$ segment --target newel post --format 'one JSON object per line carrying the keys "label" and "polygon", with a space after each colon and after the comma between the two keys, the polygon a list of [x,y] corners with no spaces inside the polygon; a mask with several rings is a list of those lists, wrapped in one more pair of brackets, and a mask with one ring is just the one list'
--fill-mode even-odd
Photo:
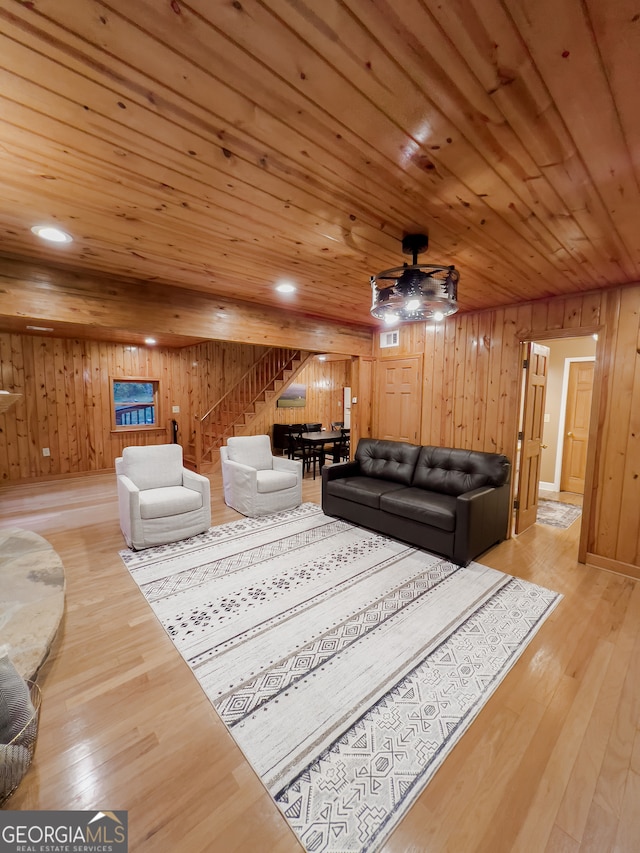
{"label": "newel post", "polygon": [[195,467],[197,472],[200,472],[202,468],[203,440],[201,422],[199,417],[195,415],[194,445],[195,457]]}

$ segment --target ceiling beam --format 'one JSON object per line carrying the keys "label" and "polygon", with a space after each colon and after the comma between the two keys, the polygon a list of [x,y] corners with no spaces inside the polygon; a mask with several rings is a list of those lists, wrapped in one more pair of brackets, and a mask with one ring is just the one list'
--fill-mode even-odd
{"label": "ceiling beam", "polygon": [[48,326],[62,324],[76,336],[78,329],[85,329],[85,337],[108,337],[111,332],[121,340],[123,334],[131,334],[133,343],[148,335],[163,345],[185,346],[185,339],[220,340],[275,346],[290,346],[318,352],[331,352],[355,355],[372,355],[372,330],[366,327],[329,322],[284,310],[280,311],[255,304],[154,283],[94,276],[80,272],[24,263],[4,258],[0,262],[0,323],[15,332],[20,322]]}

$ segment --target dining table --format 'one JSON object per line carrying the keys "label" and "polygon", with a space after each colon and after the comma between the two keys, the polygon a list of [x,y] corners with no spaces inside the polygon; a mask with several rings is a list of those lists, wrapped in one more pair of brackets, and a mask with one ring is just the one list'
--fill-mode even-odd
{"label": "dining table", "polygon": [[[333,456],[334,462],[340,461],[339,454],[336,460],[338,452],[337,446],[349,437],[349,430],[320,430],[322,431],[304,432],[300,434],[300,441],[304,444],[318,450],[320,470],[325,463],[327,453]],[[313,477],[315,480],[315,464],[313,470]],[[331,449],[327,450],[327,445],[333,445]]]}

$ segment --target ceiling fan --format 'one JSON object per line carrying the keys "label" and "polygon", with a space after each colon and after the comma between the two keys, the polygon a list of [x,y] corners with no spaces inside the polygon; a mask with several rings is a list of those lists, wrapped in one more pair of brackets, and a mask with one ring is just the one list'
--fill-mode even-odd
{"label": "ceiling fan", "polygon": [[458,311],[457,298],[457,286],[460,275],[453,265],[447,266],[418,263],[418,256],[428,248],[428,236],[424,234],[408,234],[402,240],[403,253],[412,256],[412,263],[383,271],[371,277],[372,297],[371,315],[378,319],[382,319],[390,325],[396,322],[407,322],[432,319],[438,321]]}

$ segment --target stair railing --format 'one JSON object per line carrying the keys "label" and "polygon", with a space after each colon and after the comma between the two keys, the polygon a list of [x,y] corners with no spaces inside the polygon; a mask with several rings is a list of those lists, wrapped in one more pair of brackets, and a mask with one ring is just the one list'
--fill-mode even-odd
{"label": "stair railing", "polygon": [[223,444],[227,437],[233,434],[234,429],[257,402],[261,402],[266,393],[291,365],[294,359],[301,358],[301,350],[295,349],[272,347],[251,366],[234,386],[228,391],[201,416],[195,416],[194,436],[196,469],[199,470],[202,464],[211,453]]}

